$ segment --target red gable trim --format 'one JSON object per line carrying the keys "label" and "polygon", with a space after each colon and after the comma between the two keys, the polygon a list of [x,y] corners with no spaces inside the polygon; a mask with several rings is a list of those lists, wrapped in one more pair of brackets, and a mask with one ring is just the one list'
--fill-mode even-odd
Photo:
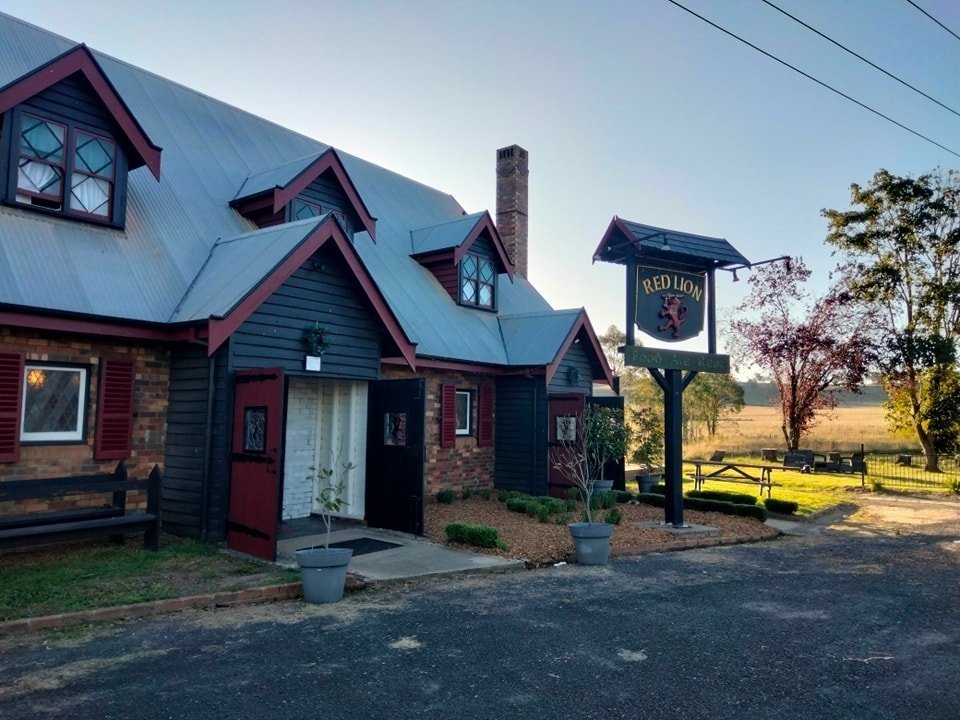
{"label": "red gable trim", "polygon": [[335,149],[331,147],[314,160],[294,178],[284,186],[274,188],[272,193],[237,198],[230,204],[243,214],[259,209],[272,203],[272,213],[278,213],[311,183],[326,172],[333,172],[359,220],[362,227],[375,241],[376,229],[376,219],[370,213],[342,163]]}
{"label": "red gable trim", "polygon": [[619,217],[614,216],[610,223],[593,255],[593,263],[600,259],[602,253],[612,241],[619,232],[630,245],[636,245],[636,239],[634,235]]}
{"label": "red gable trim", "polygon": [[135,151],[137,157],[131,158],[130,169],[147,165],[156,179],[160,179],[160,164],[161,148],[152,143],[86,46],[81,44],[0,89],[0,113],[5,111],[27,100],[57,83],[78,72],[83,74],[122,131],[126,139]]}
{"label": "red gable trim", "polygon": [[613,375],[594,330],[584,309],[580,310],[578,317],[560,348],[553,362],[546,369],[546,383],[550,384],[560,365],[577,336],[582,331],[593,350],[601,368],[602,375],[594,379],[605,380],[609,386],[613,389]]}
{"label": "red gable trim", "polygon": [[493,244],[503,268],[512,282],[514,276],[515,268],[508,255],[494,223],[488,211],[485,211],[471,232],[455,251],[454,262],[459,263],[462,257],[485,230],[489,233]]}
{"label": "red gable trim", "polygon": [[408,339],[373,279],[363,264],[351,242],[346,237],[339,223],[332,217],[328,217],[313,231],[255,288],[224,318],[210,318],[209,323],[208,355],[212,355],[246,319],[304,263],[329,240],[334,242],[391,338],[399,349],[403,358],[412,370],[416,368],[415,344]]}

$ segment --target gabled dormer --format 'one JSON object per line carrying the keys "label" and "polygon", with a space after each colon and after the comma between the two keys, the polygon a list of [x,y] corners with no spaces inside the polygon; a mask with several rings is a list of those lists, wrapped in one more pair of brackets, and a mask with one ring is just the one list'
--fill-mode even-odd
{"label": "gabled dormer", "polygon": [[365,231],[374,239],[376,219],[371,215],[355,187],[335,149],[329,148],[324,152],[297,159],[272,168],[256,172],[248,176],[230,205],[260,228],[316,217],[329,212],[339,219],[351,239],[354,233]]}
{"label": "gabled dormer", "polygon": [[0,89],[0,198],[5,204],[117,227],[125,225],[127,173],[146,165],[159,181],[161,149],[151,141],[85,45],[79,45]]}
{"label": "gabled dormer", "polygon": [[452,299],[460,305],[493,311],[497,309],[497,283],[499,274],[506,274],[512,282],[514,270],[495,226],[488,212],[484,211],[435,225],[411,230],[412,256],[435,275]]}

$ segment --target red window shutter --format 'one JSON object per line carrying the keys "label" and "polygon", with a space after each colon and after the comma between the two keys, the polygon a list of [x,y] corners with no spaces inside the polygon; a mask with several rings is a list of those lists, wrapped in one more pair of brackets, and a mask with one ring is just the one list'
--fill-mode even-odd
{"label": "red window shutter", "polygon": [[97,460],[126,459],[131,453],[135,380],[135,360],[124,357],[105,357],[101,359],[98,392],[97,424],[94,455]]}
{"label": "red window shutter", "polygon": [[445,384],[441,386],[441,418],[440,447],[445,448],[451,448],[455,446],[456,430],[457,423],[456,418],[456,386]]}
{"label": "red window shutter", "polygon": [[477,440],[478,446],[493,446],[493,390],[488,386],[480,385],[478,388],[478,423]]}
{"label": "red window shutter", "polygon": [[23,395],[24,354],[20,353],[0,353],[0,462],[15,462],[19,460],[20,442],[20,425]]}

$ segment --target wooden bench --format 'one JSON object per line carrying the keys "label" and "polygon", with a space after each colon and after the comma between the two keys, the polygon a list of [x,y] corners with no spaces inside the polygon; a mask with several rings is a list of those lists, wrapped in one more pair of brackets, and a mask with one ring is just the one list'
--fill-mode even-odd
{"label": "wooden bench", "polygon": [[[712,481],[751,485],[759,487],[759,493],[762,497],[765,488],[770,498],[772,486],[782,486],[772,481],[772,471],[776,466],[729,462],[718,462],[702,460],[691,460],[687,462],[694,465],[695,471],[687,475],[694,480],[694,490],[701,490],[705,481]],[[759,470],[759,474],[752,472]]]}
{"label": "wooden bench", "polygon": [[[159,511],[162,474],[156,465],[147,479],[128,479],[125,464],[121,461],[114,472],[88,475],[34,480],[19,480],[0,482],[0,502],[32,500],[54,501],[62,497],[111,494],[111,502],[92,507],[78,507],[59,510],[0,516],[0,548],[10,548],[57,542],[99,535],[109,536],[113,542],[122,544],[124,533],[144,532],[144,548],[157,550],[159,541],[160,515]],[[145,512],[127,513],[126,503],[127,493],[136,490],[146,490],[147,507]]]}

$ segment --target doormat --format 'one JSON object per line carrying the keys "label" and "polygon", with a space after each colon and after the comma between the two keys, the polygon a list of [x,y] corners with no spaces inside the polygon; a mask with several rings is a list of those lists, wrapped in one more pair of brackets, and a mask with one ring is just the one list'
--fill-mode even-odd
{"label": "doormat", "polygon": [[389,542],[367,537],[362,537],[354,539],[331,543],[328,547],[335,548],[348,548],[353,550],[353,555],[356,556],[374,553],[397,547],[401,547],[401,544]]}

